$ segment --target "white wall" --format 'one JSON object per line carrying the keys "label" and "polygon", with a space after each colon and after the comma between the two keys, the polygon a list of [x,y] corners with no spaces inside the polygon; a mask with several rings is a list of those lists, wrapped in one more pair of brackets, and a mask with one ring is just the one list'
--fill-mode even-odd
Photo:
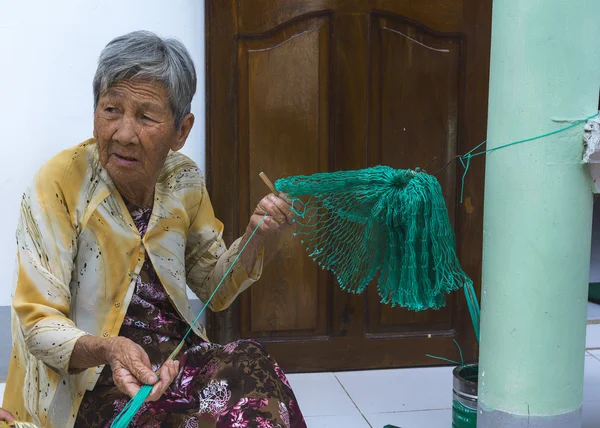
{"label": "white wall", "polygon": [[128,32],[141,29],[153,31],[162,36],[178,37],[186,46],[194,59],[198,75],[198,89],[192,107],[196,122],[186,145],[182,151],[204,168],[204,2],[200,0],[44,0],[22,1],[0,0],[0,142],[2,149],[0,157],[0,187],[2,191],[2,210],[0,216],[0,306],[10,305],[15,253],[15,231],[21,195],[37,170],[43,163],[59,151],[74,145],[92,136],[93,103],[92,82],[98,56],[103,47],[113,38]]}

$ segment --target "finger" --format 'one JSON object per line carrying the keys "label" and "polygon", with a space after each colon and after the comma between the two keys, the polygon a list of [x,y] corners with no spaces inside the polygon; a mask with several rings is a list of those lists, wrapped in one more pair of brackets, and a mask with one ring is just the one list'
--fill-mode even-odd
{"label": "finger", "polygon": [[178,360],[174,360],[173,363],[171,371],[172,369],[172,379],[175,379],[179,373],[180,363]]}
{"label": "finger", "polygon": [[295,217],[295,213],[293,212],[291,204],[286,200],[280,197],[271,196],[271,200],[276,206],[281,213],[285,218],[287,223],[292,224]]}
{"label": "finger", "polygon": [[266,210],[269,216],[276,220],[280,224],[286,223],[287,219],[285,215],[276,203],[272,199],[268,198],[263,199],[262,204]]}
{"label": "finger", "polygon": [[267,196],[269,200],[276,204],[282,211],[291,209],[291,202],[286,199],[286,197],[282,196],[280,196],[284,194],[276,195],[278,196],[271,194]]}
{"label": "finger", "polygon": [[161,396],[163,391],[164,383],[168,378],[168,370],[166,367],[168,362],[163,365],[159,371],[159,381],[153,386],[151,391],[146,400],[147,401],[156,401]]}
{"label": "finger", "polygon": [[262,199],[257,205],[254,212],[255,215],[262,216],[266,213],[267,213],[266,207],[263,206]]}
{"label": "finger", "polygon": [[138,384],[134,382],[126,382],[120,387],[119,388],[120,390],[131,398],[133,398],[137,395],[141,388],[141,385]]}
{"label": "finger", "polygon": [[113,371],[113,380],[115,384],[119,390],[127,395],[132,398],[137,394],[140,389],[141,385],[137,379],[125,368],[120,368]]}
{"label": "finger", "polygon": [[156,374],[151,370],[150,365],[149,359],[145,351],[141,351],[141,356],[138,358],[132,359],[131,363],[131,367],[126,367],[132,374],[137,380],[143,384],[154,385],[158,380]]}
{"label": "finger", "polygon": [[264,220],[259,229],[261,233],[269,233],[280,228],[281,228],[281,224],[275,220],[271,217],[265,217]]}
{"label": "finger", "polygon": [[159,399],[164,393],[168,388],[172,382],[177,372],[174,361],[167,361],[161,368],[159,372],[160,374],[160,380],[153,387],[146,401],[155,401]]}
{"label": "finger", "polygon": [[179,361],[174,360],[170,360],[168,366],[167,365],[170,382],[170,383],[176,378],[179,372]]}
{"label": "finger", "polygon": [[291,210],[291,204],[286,200],[285,199],[278,196],[273,195],[269,195],[268,197],[270,201],[274,203],[281,212],[287,212]]}
{"label": "finger", "polygon": [[296,217],[295,213],[290,210],[279,210],[277,213],[278,215],[276,219],[279,222],[280,226],[288,226],[293,225]]}

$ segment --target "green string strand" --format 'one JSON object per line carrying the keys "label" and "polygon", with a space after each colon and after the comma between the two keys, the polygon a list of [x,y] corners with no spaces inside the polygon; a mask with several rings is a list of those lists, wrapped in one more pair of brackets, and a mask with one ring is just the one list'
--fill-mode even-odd
{"label": "green string strand", "polygon": [[439,360],[450,363],[456,365],[461,365],[461,363],[453,360],[448,359],[441,357],[435,356],[428,354],[426,354],[426,357]]}
{"label": "green string strand", "polygon": [[[513,146],[547,137],[566,131],[586,122],[600,115],[600,111],[584,119],[575,122],[567,126],[539,135],[533,137],[520,140],[496,147],[478,152],[474,152],[487,142],[485,141],[474,148],[464,155],[459,158],[465,170],[462,178],[461,197],[461,204],[463,200],[465,182],[465,178],[469,169],[471,158],[475,157]],[[466,164],[464,161],[466,158]]]}
{"label": "green string strand", "polygon": [[480,308],[479,304],[473,285],[472,281],[465,284],[464,291],[466,300],[472,323],[476,337],[478,344],[480,340]]}
{"label": "green string strand", "polygon": [[445,358],[436,356],[430,354],[426,354],[426,358],[427,357],[443,361],[448,362],[455,365],[464,365],[464,361],[463,354],[462,350],[456,339],[453,339],[453,340],[455,344],[458,349],[460,355],[460,359],[461,361],[459,362]]}
{"label": "green string strand", "polygon": [[[465,184],[465,179],[470,166],[470,163],[472,158],[471,154],[468,154],[464,156],[459,158],[460,161],[464,169],[464,173],[462,177],[461,189],[460,198],[460,202],[462,205],[463,201],[464,192]],[[464,158],[468,159],[467,160],[465,165]]]}
{"label": "green string strand", "polygon": [[[143,385],[138,392],[127,404],[115,418],[110,427],[113,428],[127,428],[150,394],[153,387],[150,385]],[[205,310],[229,274],[248,244],[251,240],[263,222],[268,213],[265,213],[256,227],[234,260],[197,316],[176,348],[171,354],[167,360],[173,360],[181,349],[184,343]]]}

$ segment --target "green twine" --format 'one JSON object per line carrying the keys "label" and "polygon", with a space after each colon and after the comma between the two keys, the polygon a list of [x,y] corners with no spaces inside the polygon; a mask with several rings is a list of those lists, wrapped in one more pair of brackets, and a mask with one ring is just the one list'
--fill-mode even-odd
{"label": "green twine", "polygon": [[472,282],[468,282],[470,283],[465,284],[464,291],[467,304],[473,326],[477,341],[479,344],[480,338],[480,308],[478,300]]}
{"label": "green twine", "polygon": [[426,358],[427,357],[443,361],[448,362],[455,365],[464,365],[464,361],[462,349],[461,348],[457,341],[455,339],[453,340],[458,350],[460,355],[460,359],[461,361],[459,362],[441,357],[430,355],[432,354],[426,354]]}
{"label": "green twine", "polygon": [[122,428],[128,427],[130,423],[144,403],[147,398],[152,390],[152,386],[148,385],[143,385],[138,392],[127,404],[121,412],[117,415],[115,419],[111,425],[111,428],[115,427]]}
{"label": "green twine", "polygon": [[460,200],[462,204],[463,200],[465,180],[470,164],[471,158],[502,149],[516,145],[540,139],[566,131],[600,115],[600,111],[584,119],[575,122],[562,128],[552,131],[533,137],[520,140],[496,147],[478,152],[474,153],[473,152],[478,149],[486,143],[485,141],[474,148],[464,155],[459,158],[465,170],[462,179],[461,195]]}
{"label": "green twine", "polygon": [[[478,344],[480,339],[480,309],[479,304],[472,282],[465,284],[464,291],[470,315],[475,333]],[[461,361],[459,362],[441,357],[434,356],[426,353],[427,357],[447,362],[456,365],[464,365],[464,361],[462,349],[456,340],[453,340],[459,351]]]}
{"label": "green twine", "polygon": [[[463,166],[464,170],[464,173],[462,177],[462,178],[460,200],[461,205],[463,202],[464,191],[465,183],[465,179],[470,166],[471,158],[472,158],[471,154],[467,154],[464,156],[459,158],[460,161]],[[466,165],[464,161],[464,160],[466,157]],[[485,144],[485,142],[480,145],[480,146],[484,144]]]}
{"label": "green twine", "polygon": [[[143,385],[138,392],[127,404],[115,418],[110,427],[113,428],[127,428],[150,394],[153,387],[150,385]],[[268,213],[265,213],[256,227],[222,278],[198,315],[189,328],[177,347],[169,357],[168,360],[173,360],[181,349],[187,337],[192,331],[193,327],[199,320],[202,314],[234,266],[250,241],[264,220]]]}

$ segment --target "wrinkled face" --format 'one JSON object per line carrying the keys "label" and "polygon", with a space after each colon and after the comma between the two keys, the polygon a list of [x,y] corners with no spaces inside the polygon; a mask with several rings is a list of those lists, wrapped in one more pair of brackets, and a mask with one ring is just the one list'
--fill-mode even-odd
{"label": "wrinkled face", "polygon": [[159,173],[170,150],[178,150],[182,148],[191,128],[189,114],[178,129],[176,128],[166,89],[162,84],[154,82],[123,80],[106,90],[100,95],[94,118],[94,135],[97,141],[101,163],[118,186],[154,186]]}

